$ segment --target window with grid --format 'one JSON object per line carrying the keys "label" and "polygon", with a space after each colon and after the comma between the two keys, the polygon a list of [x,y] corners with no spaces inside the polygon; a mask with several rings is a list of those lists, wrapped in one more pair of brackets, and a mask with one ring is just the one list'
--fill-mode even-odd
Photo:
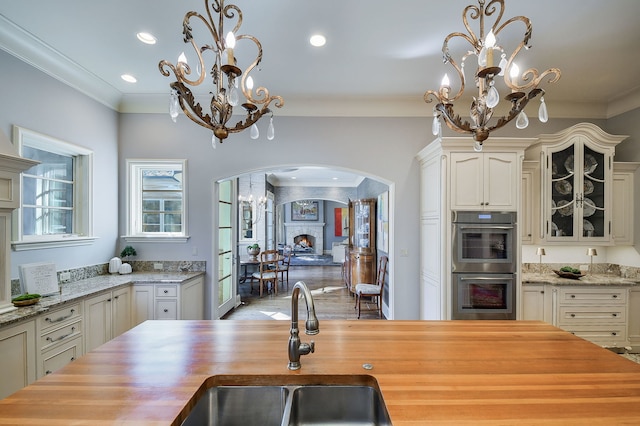
{"label": "window with grid", "polygon": [[167,238],[180,240],[187,237],[186,222],[185,178],[186,172],[186,160],[128,160],[128,193],[129,213],[128,230],[126,239],[132,241],[136,238]]}
{"label": "window with grid", "polygon": [[86,244],[93,239],[91,211],[92,202],[91,189],[93,151],[15,125],[14,130],[14,141],[22,157],[40,162],[22,173],[21,192],[21,208],[14,214],[17,224],[14,228],[13,244],[16,251],[31,248],[42,248],[44,244],[57,245]]}

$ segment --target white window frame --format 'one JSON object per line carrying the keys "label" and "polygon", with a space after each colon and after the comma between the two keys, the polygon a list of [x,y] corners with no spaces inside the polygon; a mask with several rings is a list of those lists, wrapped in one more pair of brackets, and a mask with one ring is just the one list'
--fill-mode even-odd
{"label": "white window frame", "polygon": [[[122,236],[124,240],[131,243],[153,241],[183,243],[187,242],[189,238],[188,231],[187,211],[188,207],[187,196],[187,159],[181,159],[163,160],[147,159],[126,159],[127,181],[127,203],[126,207],[127,215],[126,235]],[[142,216],[142,171],[151,169],[156,170],[174,170],[179,166],[182,170],[182,223],[181,232],[143,232],[141,220]]]}
{"label": "white window frame", "polygon": [[66,142],[56,138],[37,132],[17,126],[13,126],[13,142],[21,156],[23,151],[23,146],[28,146],[41,150],[74,157],[74,199],[73,222],[73,233],[66,234],[27,236],[23,235],[22,224],[23,201],[22,191],[23,185],[21,184],[20,207],[13,212],[12,219],[12,248],[17,251],[84,245],[92,244],[97,238],[93,236],[93,184],[93,151],[87,148]]}

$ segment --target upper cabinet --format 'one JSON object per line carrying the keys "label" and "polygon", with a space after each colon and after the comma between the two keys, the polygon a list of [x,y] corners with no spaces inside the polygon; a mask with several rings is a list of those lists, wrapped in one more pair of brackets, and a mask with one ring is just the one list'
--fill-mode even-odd
{"label": "upper cabinet", "polygon": [[488,210],[517,211],[518,204],[517,195],[521,185],[516,177],[519,171],[518,164],[518,157],[516,153],[500,153],[452,152],[451,157],[451,210]]}
{"label": "upper cabinet", "polygon": [[349,230],[350,236],[350,248],[359,252],[371,253],[375,253],[375,245],[376,241],[375,231],[376,199],[362,199],[350,201],[350,226]]}
{"label": "upper cabinet", "polygon": [[534,160],[539,159],[541,163],[541,216],[540,237],[543,242],[565,242],[612,243],[612,209],[613,159],[615,148],[625,137],[607,134],[598,127],[589,123],[581,123],[556,134],[550,135],[541,135],[539,142],[527,150],[527,158]]}

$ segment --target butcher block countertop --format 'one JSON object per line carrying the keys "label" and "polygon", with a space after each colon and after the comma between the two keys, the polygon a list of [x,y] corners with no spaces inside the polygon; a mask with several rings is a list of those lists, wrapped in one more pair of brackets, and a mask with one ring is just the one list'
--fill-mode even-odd
{"label": "butcher block countertop", "polygon": [[[322,383],[324,376],[371,375],[376,379],[394,425],[595,425],[640,424],[640,365],[543,322],[527,321],[380,321],[328,320],[320,322],[320,334],[314,336],[300,335],[304,342],[315,340],[315,353],[301,357],[302,368],[296,372],[287,370],[287,347],[290,321],[147,321],[35,383],[0,401],[0,424],[65,425],[76,424],[161,425],[180,424],[190,400],[209,376],[251,376],[247,381],[264,382],[277,375],[281,381]],[[372,370],[363,369],[365,362],[374,365]],[[299,324],[303,327],[304,310]]]}

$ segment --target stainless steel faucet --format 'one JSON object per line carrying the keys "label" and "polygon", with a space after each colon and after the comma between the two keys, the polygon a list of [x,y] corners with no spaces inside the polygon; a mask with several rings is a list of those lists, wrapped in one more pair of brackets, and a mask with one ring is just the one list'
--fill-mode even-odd
{"label": "stainless steel faucet", "polygon": [[289,358],[288,369],[293,370],[301,369],[300,356],[309,354],[314,352],[314,341],[312,340],[309,344],[305,343],[301,343],[299,336],[298,321],[298,302],[300,290],[302,290],[305,300],[307,308],[307,319],[305,325],[305,333],[308,335],[315,335],[319,333],[319,322],[316,316],[313,299],[311,293],[306,285],[303,281],[299,281],[293,286],[292,294],[291,309],[292,307],[290,336],[288,344],[288,350]]}

